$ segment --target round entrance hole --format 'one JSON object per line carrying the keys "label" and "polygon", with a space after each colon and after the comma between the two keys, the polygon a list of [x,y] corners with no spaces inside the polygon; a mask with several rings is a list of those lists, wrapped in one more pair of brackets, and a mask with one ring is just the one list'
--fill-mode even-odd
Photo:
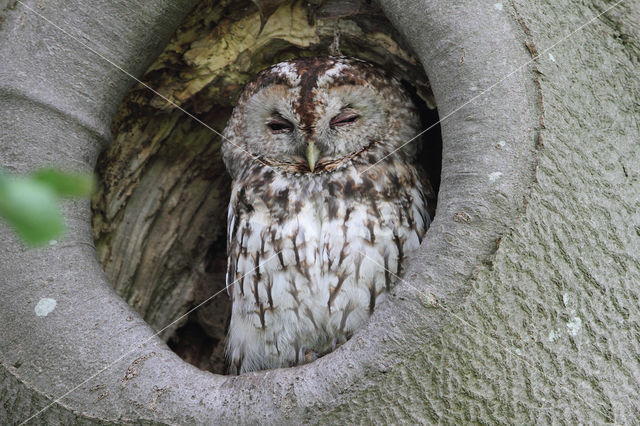
{"label": "round entrance hole", "polygon": [[[231,182],[221,160],[219,136],[245,83],[260,70],[280,61],[303,56],[346,55],[368,60],[399,78],[408,88],[419,108],[425,129],[437,123],[438,116],[428,80],[419,61],[380,10],[367,2],[247,2],[202,2],[190,13],[165,50],[145,74],[143,81],[163,96],[159,96],[141,85],[134,87],[122,103],[112,125],[114,143],[100,157],[97,168],[101,187],[93,200],[93,231],[100,262],[118,294],[140,313],[178,355],[200,369],[224,373],[224,339],[230,313],[230,302],[225,290],[226,254],[226,214]],[[428,173],[435,191],[439,188],[442,142],[438,125],[421,136],[422,149],[420,161]],[[435,213],[435,197],[431,214]]]}
{"label": "round entrance hole", "polygon": [[[426,2],[380,2],[381,7],[419,56],[433,85],[443,123],[443,160],[437,217],[402,282],[366,326],[339,350],[303,367],[251,373],[236,378],[216,375],[194,368],[170,351],[112,289],[98,266],[88,223],[90,217],[86,202],[65,204],[69,243],[26,252],[8,229],[0,231],[3,244],[2,274],[6,287],[0,311],[12,326],[2,330],[7,349],[1,352],[4,372],[21,413],[34,413],[42,407],[51,406],[39,417],[51,422],[126,421],[173,423],[293,423],[309,423],[328,413],[324,420],[342,422],[384,418],[416,420],[412,415],[431,388],[433,401],[446,409],[448,400],[433,384],[468,372],[464,365],[440,370],[428,362],[417,362],[411,351],[431,360],[446,325],[471,291],[485,300],[472,279],[483,274],[502,236],[507,244],[527,242],[514,230],[531,184],[542,115],[533,71],[512,72],[531,59],[511,12],[472,2],[458,8],[437,0]],[[1,110],[7,130],[0,156],[11,169],[25,173],[53,160],[93,169],[99,148],[109,143],[102,125],[111,120],[114,99],[123,96],[129,77],[80,48],[69,49],[69,40],[31,14],[20,3],[3,23],[2,30],[21,35],[4,44],[7,74],[4,94],[8,107]],[[86,8],[60,8],[48,4],[36,9],[56,23],[71,22],[91,41],[111,52],[121,52],[122,67],[138,75],[135,61],[147,64],[146,48],[172,23],[164,18],[172,4],[163,1],[132,16],[130,8],[105,8],[99,20],[88,20]],[[143,197],[133,184],[111,193],[111,200],[124,199],[126,206],[112,208],[113,217],[104,223],[103,239],[97,239],[103,258],[105,247],[115,252],[126,244],[115,245],[118,226],[109,223],[144,222],[149,217],[119,213]],[[46,320],[33,314],[33,308],[42,295],[58,299],[57,309]],[[148,143],[127,148],[143,160],[155,141],[148,137]],[[479,354],[481,372],[493,372],[492,352]],[[168,113],[140,107],[141,116],[146,113],[149,134],[154,135],[152,117]],[[112,173],[113,182],[135,174],[136,164],[123,163],[121,176]],[[142,249],[121,263],[146,260]],[[129,128],[133,133],[147,130],[133,119]],[[176,45],[175,70],[185,49]],[[497,274],[509,280],[509,271],[494,265]],[[418,386],[404,386],[403,378],[418,379]],[[116,36],[112,29],[130,28],[130,33]],[[61,389],[77,389],[61,401]],[[35,50],[34,38],[48,41]],[[177,161],[177,155],[165,155],[165,162]],[[166,301],[179,294],[179,288],[165,296]],[[397,393],[398,382],[405,392],[400,399]],[[498,315],[497,323],[511,320]],[[157,237],[171,234],[163,229]],[[144,249],[152,244],[136,243]]]}

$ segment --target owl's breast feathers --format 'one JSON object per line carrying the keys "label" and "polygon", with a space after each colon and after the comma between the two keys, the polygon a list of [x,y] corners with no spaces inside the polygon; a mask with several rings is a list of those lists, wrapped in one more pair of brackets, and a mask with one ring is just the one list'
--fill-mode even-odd
{"label": "owl's breast feathers", "polygon": [[401,274],[408,255],[418,247],[430,223],[426,198],[419,173],[412,165],[392,158],[359,175],[354,166],[323,174],[288,174],[255,165],[249,167],[234,180],[228,218],[228,267],[227,282],[233,303],[227,350],[232,372],[240,372],[295,365],[309,361],[346,341],[366,320],[393,284],[395,276]]}

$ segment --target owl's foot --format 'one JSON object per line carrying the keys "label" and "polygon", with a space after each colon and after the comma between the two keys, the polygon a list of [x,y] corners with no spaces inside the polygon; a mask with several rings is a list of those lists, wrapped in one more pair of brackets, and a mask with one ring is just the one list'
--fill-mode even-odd
{"label": "owl's foot", "polygon": [[334,351],[348,340],[344,337],[340,338],[336,338],[332,339],[330,347],[321,352],[318,352],[312,349],[304,347],[300,348],[300,356],[301,364],[303,364],[311,362]]}
{"label": "owl's foot", "polygon": [[319,354],[315,351],[311,349],[303,348],[301,350],[303,357],[303,363],[308,363],[314,361],[319,358],[323,354]]}

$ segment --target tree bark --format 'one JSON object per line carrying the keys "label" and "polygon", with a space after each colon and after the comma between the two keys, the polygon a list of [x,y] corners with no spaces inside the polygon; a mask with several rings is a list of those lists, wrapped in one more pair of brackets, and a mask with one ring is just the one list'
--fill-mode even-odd
{"label": "tree bark", "polygon": [[[640,5],[626,1],[577,32],[572,32],[616,3],[609,1],[458,2],[412,0],[380,2],[384,12],[420,58],[431,83],[442,122],[443,150],[442,178],[436,220],[392,298],[375,313],[368,325],[337,351],[303,367],[254,373],[231,378],[200,371],[180,360],[112,289],[95,257],[88,202],[69,202],[64,207],[69,232],[64,242],[27,252],[4,225],[0,225],[0,280],[2,291],[0,315],[0,419],[18,424],[48,406],[36,419],[42,423],[143,422],[159,423],[392,422],[630,422],[639,417],[637,339],[640,262],[640,147],[638,143],[640,32]],[[0,81],[1,165],[20,173],[48,164],[92,171],[100,150],[108,144],[110,121],[132,80],[32,12],[39,13],[135,75],[141,75],[195,1],[162,2],[132,10],[117,2],[27,2],[5,9],[0,27]],[[33,309],[43,297],[57,300],[55,310],[39,317]]]}

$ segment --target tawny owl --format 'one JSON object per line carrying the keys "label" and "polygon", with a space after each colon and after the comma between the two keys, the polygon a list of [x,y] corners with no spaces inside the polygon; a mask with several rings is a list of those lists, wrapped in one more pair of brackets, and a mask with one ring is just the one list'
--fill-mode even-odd
{"label": "tawny owl", "polygon": [[233,373],[297,365],[327,353],[346,341],[368,318],[393,284],[395,275],[400,274],[409,254],[418,247],[430,223],[423,174],[415,163],[416,142],[403,145],[419,132],[419,119],[415,105],[400,83],[369,63],[351,58],[324,57],[299,59],[277,64],[259,73],[245,88],[225,130],[222,150],[225,164],[233,180],[228,215],[228,260],[227,283],[232,302],[232,314],[225,350]]}

